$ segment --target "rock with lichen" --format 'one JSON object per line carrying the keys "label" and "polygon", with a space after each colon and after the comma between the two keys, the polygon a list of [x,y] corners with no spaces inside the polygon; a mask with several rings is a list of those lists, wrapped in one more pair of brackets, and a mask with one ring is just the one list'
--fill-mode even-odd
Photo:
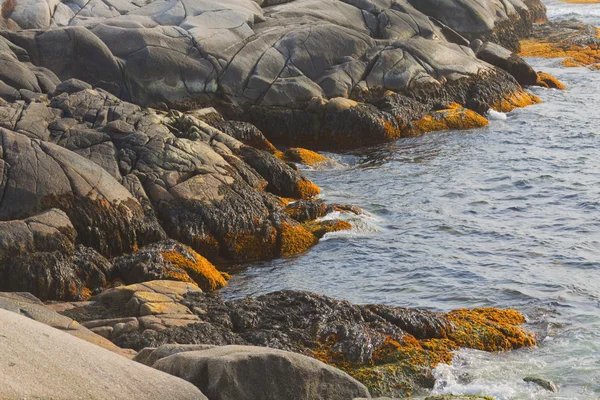
{"label": "rock with lichen", "polygon": [[[424,394],[434,385],[433,368],[439,364],[451,362],[454,350],[466,347],[489,351],[501,351],[536,345],[533,336],[520,327],[526,320],[517,311],[488,308],[437,313],[419,309],[374,305],[361,306],[306,292],[281,291],[253,298],[225,301],[217,294],[190,292],[178,301],[194,314],[201,323],[163,329],[139,331],[119,336],[114,342],[121,347],[140,350],[146,347],[157,347],[168,343],[191,344],[197,343],[219,345],[237,344],[263,346],[300,353],[315,358],[345,371],[368,387],[372,395],[405,396],[409,394]],[[89,307],[67,314],[73,318],[83,314],[88,320],[103,312]]]}
{"label": "rock with lichen", "polygon": [[114,260],[114,267],[113,278],[120,279],[127,284],[132,284],[155,280],[175,280],[197,284],[202,290],[213,291],[225,286],[230,276],[225,273],[218,271],[214,265],[189,247],[171,240],[149,245],[131,254],[120,257]]}

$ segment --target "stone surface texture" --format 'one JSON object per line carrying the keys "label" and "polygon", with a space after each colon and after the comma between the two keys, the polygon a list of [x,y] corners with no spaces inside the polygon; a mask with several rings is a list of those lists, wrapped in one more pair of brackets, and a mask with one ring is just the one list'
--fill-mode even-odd
{"label": "stone surface texture", "polygon": [[0,397],[4,398],[107,399],[142,398],[149,399],[207,399],[198,389],[185,381],[132,361],[89,343],[16,313],[0,309],[0,350],[2,354],[2,361],[0,365]]}

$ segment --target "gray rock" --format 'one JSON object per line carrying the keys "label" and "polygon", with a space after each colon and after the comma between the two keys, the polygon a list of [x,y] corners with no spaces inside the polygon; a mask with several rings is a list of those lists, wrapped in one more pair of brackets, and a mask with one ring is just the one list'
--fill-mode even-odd
{"label": "gray rock", "polygon": [[535,384],[549,391],[554,393],[558,393],[559,391],[559,387],[553,382],[549,380],[537,377],[529,376],[522,379],[526,382]]}
{"label": "gray rock", "polygon": [[343,372],[311,358],[297,354],[266,348],[243,346],[223,346],[200,351],[182,352],[159,360],[152,365],[157,369],[185,379],[200,388],[209,398],[217,400],[224,399],[265,399],[281,400],[288,399],[326,399],[331,400],[340,399],[350,399],[358,396],[369,397],[368,389]]}
{"label": "gray rock", "polygon": [[212,345],[205,345],[201,344],[195,345],[166,344],[156,348],[143,348],[133,359],[133,360],[151,367],[159,360],[170,356],[176,354],[184,352],[207,350],[216,347]]}
{"label": "gray rock", "polygon": [[185,381],[149,368],[57,330],[22,316],[0,309],[0,350],[3,356],[0,366],[0,398],[71,398],[104,399],[141,398],[152,399],[207,399],[200,391]]}
{"label": "gray rock", "polygon": [[56,86],[55,90],[54,95],[58,95],[62,93],[66,93],[70,94],[78,92],[87,89],[92,89],[92,85],[77,79],[72,78],[65,81]]}
{"label": "gray rock", "polygon": [[517,81],[520,85],[534,85],[537,81],[537,72],[519,56],[497,44],[486,42],[479,47],[476,54],[478,58],[484,61],[503,69],[511,74]]}
{"label": "gray rock", "polygon": [[[6,32],[2,34],[36,65],[47,67],[61,79],[76,78],[105,89],[121,98],[145,105],[158,104],[210,103],[215,92],[227,97],[229,103],[271,106],[287,106],[319,97],[349,96],[380,56],[382,49],[397,42],[419,38],[437,45],[436,54],[427,46],[420,54],[406,48],[407,60],[399,65],[390,65],[397,75],[403,67],[424,73],[428,80],[437,81],[441,77],[433,71],[421,71],[415,58],[424,52],[430,55],[438,54],[446,72],[442,76],[453,75],[453,57],[444,59],[445,51],[452,52],[455,43],[465,46],[469,43],[460,33],[471,39],[478,37],[508,44],[511,49],[518,45],[518,38],[529,32],[533,21],[544,15],[544,7],[540,1],[496,0],[454,2],[449,0],[401,1],[390,3],[367,0],[323,0],[270,1],[264,10],[253,0],[235,0],[224,5],[210,0],[197,1],[183,0],[165,2],[157,0],[144,3],[126,0],[53,3],[49,7],[45,0],[28,0],[28,12],[18,9],[15,15],[23,29],[65,25],[45,32]],[[20,83],[16,87],[11,80],[1,79],[11,87],[39,92],[32,79],[17,79]],[[26,77],[28,68],[16,65],[12,77]],[[474,57],[463,55],[464,63],[478,65]],[[393,56],[398,62],[403,53]],[[390,83],[397,89],[403,85]],[[74,15],[65,10],[65,3]],[[407,84],[406,77],[399,82]]]}
{"label": "gray rock", "polygon": [[28,293],[0,293],[0,309],[26,316],[31,319],[59,330],[63,331],[68,334],[125,357],[131,358],[131,351],[125,350],[116,346],[110,341],[106,340],[104,335],[99,335],[76,322],[70,318],[64,316],[45,306],[35,297]]}

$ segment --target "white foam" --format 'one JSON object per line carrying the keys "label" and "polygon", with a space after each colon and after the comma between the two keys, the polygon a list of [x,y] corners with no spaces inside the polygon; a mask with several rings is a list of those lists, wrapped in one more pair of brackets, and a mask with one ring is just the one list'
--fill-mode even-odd
{"label": "white foam", "polygon": [[524,376],[538,376],[547,366],[545,362],[526,353],[511,352],[507,353],[488,353],[475,350],[462,349],[457,352],[452,365],[441,364],[433,371],[436,382],[432,394],[449,394],[482,395],[490,396],[498,400],[523,400],[576,399],[583,400],[589,397],[575,397],[552,393],[534,384],[523,381]]}
{"label": "white foam", "polygon": [[487,113],[486,112],[486,117],[490,120],[505,120],[507,119],[507,115],[505,113],[496,111],[497,110],[489,109]]}
{"label": "white foam", "polygon": [[376,234],[383,231],[380,225],[381,219],[374,215],[366,212],[358,215],[348,212],[343,212],[335,211],[319,219],[319,221],[336,220],[343,220],[348,222],[352,225],[352,229],[345,231],[327,233],[321,240],[325,240],[343,237],[354,236],[360,236]]}

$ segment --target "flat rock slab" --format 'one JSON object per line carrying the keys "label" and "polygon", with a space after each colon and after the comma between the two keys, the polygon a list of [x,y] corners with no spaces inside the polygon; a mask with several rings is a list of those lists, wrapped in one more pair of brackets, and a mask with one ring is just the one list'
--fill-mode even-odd
{"label": "flat rock slab", "polygon": [[185,381],[134,362],[89,343],[20,315],[1,309],[0,314],[0,353],[2,357],[0,361],[0,398],[41,398],[64,399],[173,399],[207,399],[198,389]]}
{"label": "flat rock slab", "polygon": [[25,316],[33,320],[53,328],[64,331],[68,334],[125,357],[130,358],[136,353],[129,350],[120,348],[108,340],[85,327],[68,317],[60,314],[52,309],[47,307],[36,298],[28,293],[0,293],[0,309],[6,311]]}

